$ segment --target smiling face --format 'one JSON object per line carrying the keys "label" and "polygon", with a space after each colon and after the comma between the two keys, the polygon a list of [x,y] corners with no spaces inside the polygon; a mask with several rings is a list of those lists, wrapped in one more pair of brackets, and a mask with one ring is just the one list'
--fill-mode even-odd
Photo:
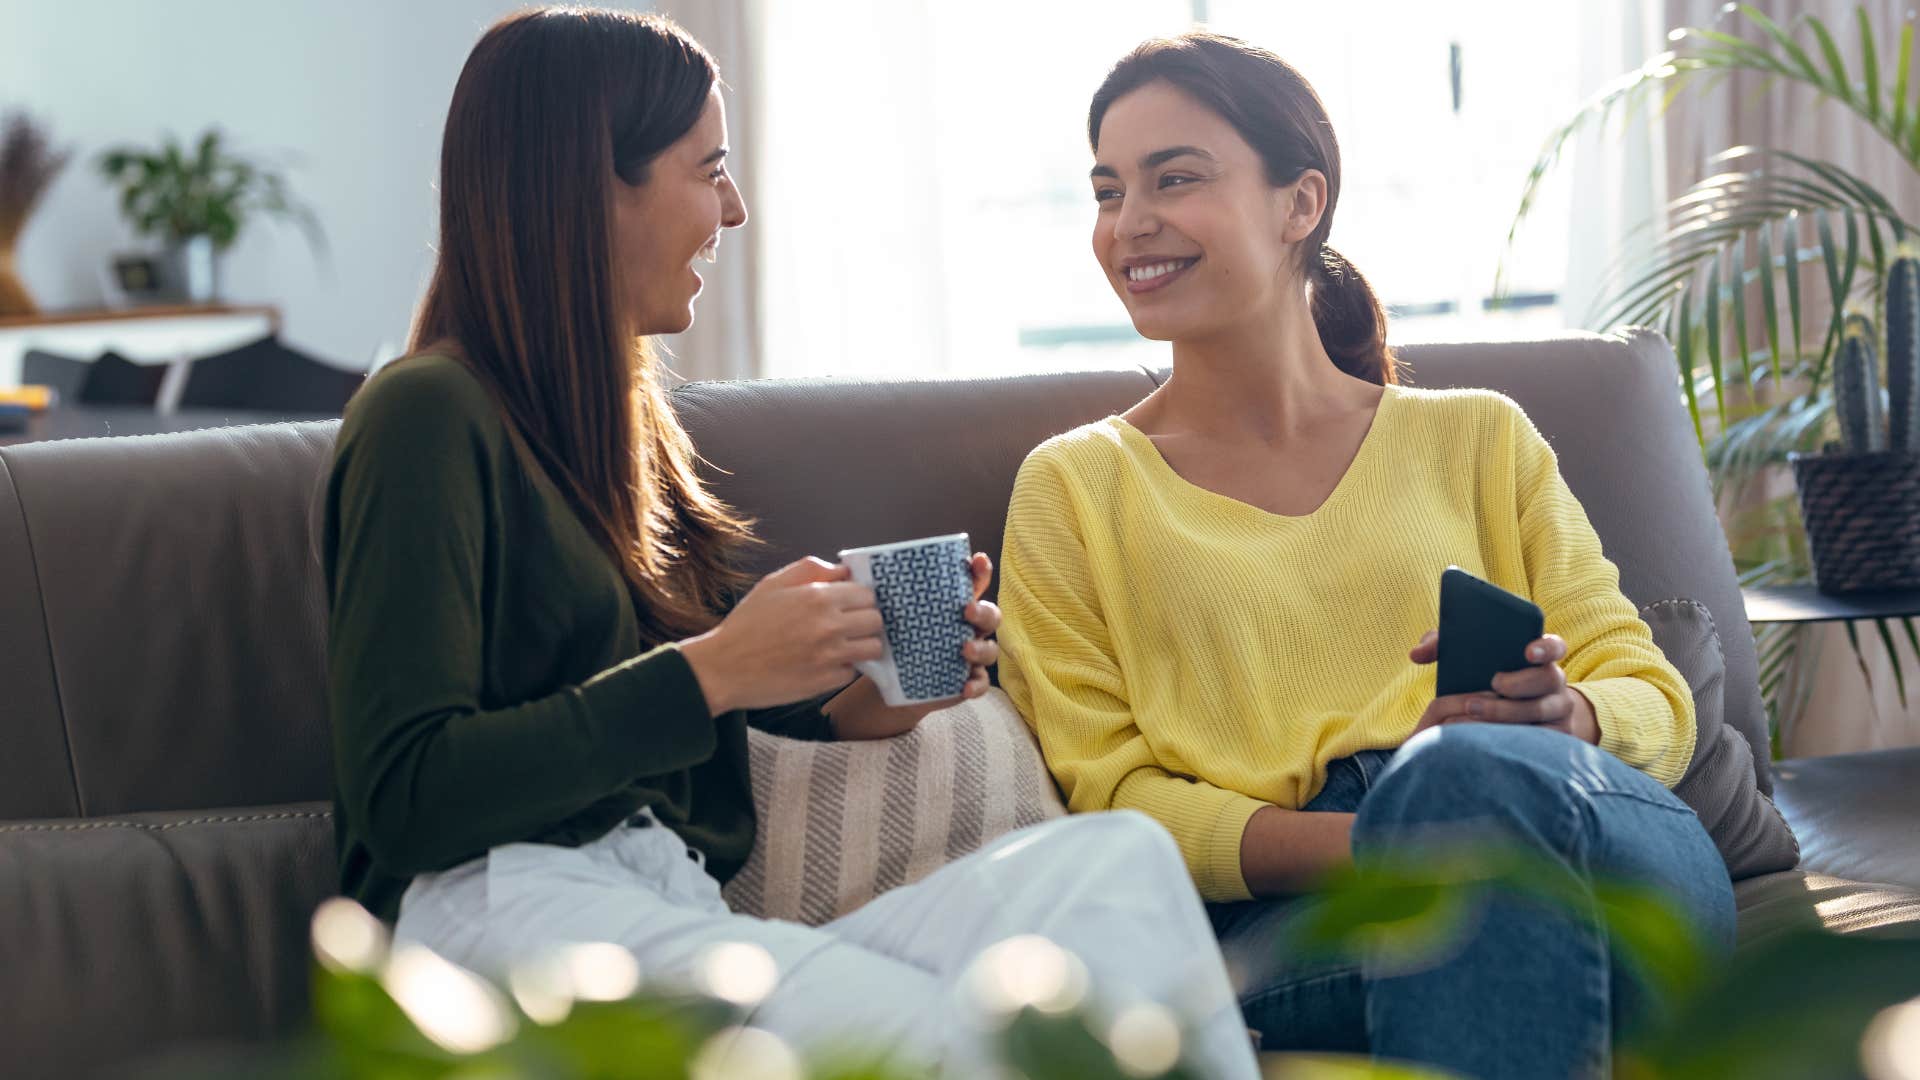
{"label": "smiling face", "polygon": [[623,309],[636,335],[682,333],[694,322],[693,303],[704,284],[693,263],[715,260],[721,229],[741,227],[747,220],[746,207],[723,161],[728,151],[724,106],[716,85],[694,127],[650,162],[645,180],[635,186],[613,177],[613,253]]}
{"label": "smiling face", "polygon": [[1098,209],[1092,240],[1095,255],[1139,333],[1152,340],[1205,338],[1273,310],[1289,289],[1296,295],[1304,288],[1297,246],[1315,231],[1325,205],[1326,183],[1322,173],[1312,169],[1280,188],[1271,183],[1261,158],[1228,121],[1166,81],[1153,81],[1117,99],[1103,117],[1091,180]]}

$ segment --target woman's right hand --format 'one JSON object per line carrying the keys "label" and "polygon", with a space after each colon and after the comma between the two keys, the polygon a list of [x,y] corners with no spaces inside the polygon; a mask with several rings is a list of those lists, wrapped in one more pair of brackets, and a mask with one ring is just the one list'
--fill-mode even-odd
{"label": "woman's right hand", "polygon": [[[1590,702],[1569,683],[1558,662],[1567,656],[1566,642],[1557,635],[1549,634],[1531,643],[1527,650],[1528,668],[1495,675],[1493,691],[1436,697],[1428,706],[1412,733],[1455,722],[1487,722],[1548,727],[1597,745],[1600,733]],[[1430,630],[1409,654],[1412,661],[1423,665],[1438,662],[1438,633]]]}
{"label": "woman's right hand", "polygon": [[681,653],[693,670],[714,716],[738,709],[768,708],[818,696],[844,687],[856,677],[855,662],[883,658],[883,625],[872,588],[852,581],[850,568],[807,556],[763,577],[715,629],[681,643]]}

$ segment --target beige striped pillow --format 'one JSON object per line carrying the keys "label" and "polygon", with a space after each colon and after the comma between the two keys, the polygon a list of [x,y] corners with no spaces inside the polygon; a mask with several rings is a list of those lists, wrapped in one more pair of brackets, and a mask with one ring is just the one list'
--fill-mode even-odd
{"label": "beige striped pillow", "polygon": [[734,912],[820,925],[852,911],[883,892],[913,882],[1007,832],[1066,814],[1032,734],[1006,695],[996,687],[985,696],[930,714],[913,732],[895,739],[858,742],[793,741],[755,730],[749,732],[753,797],[759,824],[754,849],[741,871],[725,886],[724,897]]}

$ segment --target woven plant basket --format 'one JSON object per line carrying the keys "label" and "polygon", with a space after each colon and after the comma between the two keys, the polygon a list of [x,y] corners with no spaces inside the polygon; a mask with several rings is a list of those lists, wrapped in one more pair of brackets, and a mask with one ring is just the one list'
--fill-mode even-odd
{"label": "woven plant basket", "polygon": [[1920,588],[1920,453],[1878,451],[1789,455],[1795,475],[1805,531],[1808,538],[1817,589],[1829,594]]}

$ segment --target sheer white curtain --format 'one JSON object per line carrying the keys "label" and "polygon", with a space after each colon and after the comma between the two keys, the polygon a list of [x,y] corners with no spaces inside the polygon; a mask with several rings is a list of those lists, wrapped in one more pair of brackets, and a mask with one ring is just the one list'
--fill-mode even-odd
{"label": "sheer white curtain", "polygon": [[[670,353],[669,368],[681,380],[749,379],[761,375],[762,317],[760,298],[761,231],[752,224],[723,236],[719,263],[699,268],[706,284],[698,304],[695,325],[686,333],[660,339]],[[756,29],[759,0],[666,0],[658,8],[681,24],[716,57],[722,72],[730,142],[729,167],[749,209],[750,218],[758,214],[759,170],[753,148],[758,141],[762,109],[757,93],[760,81],[755,74],[761,43]]]}
{"label": "sheer white curtain", "polygon": [[750,151],[768,180],[757,193],[757,227],[765,258],[762,290],[766,340],[764,374],[905,374],[948,367],[945,284],[949,264],[940,219],[947,176],[936,167],[939,118],[936,113],[931,3],[921,0],[848,0],[830,5],[774,0],[759,6],[758,32],[769,43],[754,74],[763,111]]}
{"label": "sheer white curtain", "polygon": [[[1567,169],[1574,211],[1564,218],[1569,242],[1561,306],[1568,326],[1584,326],[1602,294],[1604,277],[1618,262],[1648,254],[1653,233],[1644,226],[1662,214],[1667,198],[1666,127],[1650,109],[1626,123],[1614,120],[1603,128],[1589,128],[1573,145]],[[1666,0],[1590,0],[1578,6],[1580,47],[1573,49],[1583,91],[1591,95],[1666,48]]]}
{"label": "sheer white curtain", "polygon": [[1084,123],[1089,99],[1108,67],[1142,38],[1190,26],[1189,0],[1137,0],[1034,4],[1022,0],[849,0],[831,4],[767,0],[757,17],[762,59],[753,76],[763,109],[752,152],[762,179],[754,211],[763,249],[764,374],[776,376],[836,374],[900,377],[1120,362],[1145,353],[1164,363],[1164,347],[1138,340],[1087,250],[1093,218]]}

